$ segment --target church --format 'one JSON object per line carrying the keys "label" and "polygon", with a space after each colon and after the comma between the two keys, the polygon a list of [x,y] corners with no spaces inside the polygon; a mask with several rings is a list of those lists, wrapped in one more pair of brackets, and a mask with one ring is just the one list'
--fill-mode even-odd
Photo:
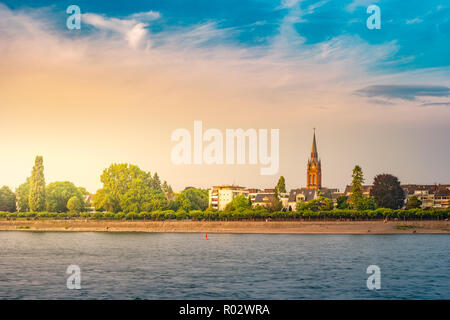
{"label": "church", "polygon": [[318,155],[315,128],[314,129],[312,147],[310,157],[307,162],[306,175],[306,188],[302,188],[294,189],[290,190],[288,202],[288,207],[289,211],[295,210],[297,202],[307,201],[318,198],[320,196],[326,197],[334,200],[334,199],[339,193],[339,189],[334,189],[326,188],[322,187],[322,168],[321,161]]}

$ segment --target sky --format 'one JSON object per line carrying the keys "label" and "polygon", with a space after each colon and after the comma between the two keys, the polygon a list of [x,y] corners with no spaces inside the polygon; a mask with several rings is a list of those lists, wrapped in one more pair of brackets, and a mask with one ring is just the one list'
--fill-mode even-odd
{"label": "sky", "polygon": [[[112,163],[128,162],[158,175],[179,191],[188,186],[206,187],[232,183],[247,187],[269,188],[275,185],[280,175],[285,176],[288,189],[306,186],[306,164],[311,151],[313,126],[316,130],[318,152],[322,162],[322,186],[343,189],[351,180],[351,169],[358,163],[362,168],[368,185],[378,173],[392,173],[403,183],[450,183],[450,4],[446,1],[302,0],[190,1],[171,0],[149,1],[18,1],[0,1],[0,98],[1,148],[0,183],[15,189],[30,175],[36,154],[44,157],[46,182],[71,181],[93,193],[101,187],[100,174]],[[280,165],[277,175],[260,175],[260,164],[210,165],[177,165],[171,162],[172,132],[181,127],[192,132],[195,119],[202,121],[204,129],[279,129]],[[68,5],[77,4],[81,10],[81,29],[69,30],[66,25]],[[367,29],[366,21],[370,15],[366,10],[370,4],[378,4],[381,14],[381,29]]]}

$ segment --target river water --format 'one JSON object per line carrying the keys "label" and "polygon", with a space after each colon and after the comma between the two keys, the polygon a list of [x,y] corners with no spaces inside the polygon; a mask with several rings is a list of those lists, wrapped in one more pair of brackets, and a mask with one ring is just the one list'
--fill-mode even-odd
{"label": "river water", "polygon": [[[209,241],[204,240],[204,234],[169,233],[20,232],[4,230],[0,235],[0,299],[450,299],[450,235],[302,235],[258,234],[208,234]],[[366,283],[369,276],[366,272],[369,265],[377,265],[380,269],[381,290],[369,290]],[[68,275],[66,271],[69,265],[76,265],[80,267],[81,289],[71,290],[67,288]]]}

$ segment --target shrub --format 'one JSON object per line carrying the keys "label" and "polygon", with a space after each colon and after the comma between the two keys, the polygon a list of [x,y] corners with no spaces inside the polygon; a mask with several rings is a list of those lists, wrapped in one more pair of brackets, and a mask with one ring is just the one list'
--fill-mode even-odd
{"label": "shrub", "polygon": [[185,210],[181,209],[179,209],[175,214],[177,220],[183,220],[187,218],[187,212]]}
{"label": "shrub", "polygon": [[63,213],[58,213],[57,216],[58,219],[65,219],[67,217],[67,213],[61,212]]}
{"label": "shrub", "polygon": [[92,215],[88,212],[84,212],[80,214],[80,217],[84,218],[88,218]]}
{"label": "shrub", "polygon": [[172,210],[168,210],[161,212],[164,213],[164,219],[168,220],[172,219],[176,219],[176,215],[174,211]]}
{"label": "shrub", "polygon": [[147,212],[142,212],[138,214],[139,218],[142,219],[151,219],[151,213]]}
{"label": "shrub", "polygon": [[104,218],[104,214],[101,212],[95,212],[90,216],[94,219],[102,219]]}
{"label": "shrub", "polygon": [[115,215],[113,212],[105,212],[103,215],[105,219],[111,220],[114,219]]}
{"label": "shrub", "polygon": [[15,212],[11,213],[7,213],[7,217],[10,218],[16,218],[17,217],[17,213]]}
{"label": "shrub", "polygon": [[121,212],[118,212],[120,213],[117,213],[114,215],[114,219],[118,220],[122,220],[125,216],[125,214]]}
{"label": "shrub", "polygon": [[33,218],[37,216],[37,213],[33,212],[27,212],[26,214],[25,212],[25,217],[28,218]]}
{"label": "shrub", "polygon": [[138,214],[134,212],[130,212],[126,214],[125,219],[128,220],[133,220],[137,218],[138,218]]}
{"label": "shrub", "polygon": [[189,212],[189,215],[192,220],[198,220],[196,221],[203,219],[203,212],[200,210],[193,210]]}

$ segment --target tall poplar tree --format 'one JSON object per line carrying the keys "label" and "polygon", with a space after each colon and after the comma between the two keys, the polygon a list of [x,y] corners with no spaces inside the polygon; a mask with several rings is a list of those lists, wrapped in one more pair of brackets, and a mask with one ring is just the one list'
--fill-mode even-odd
{"label": "tall poplar tree", "polygon": [[281,176],[278,181],[277,185],[276,185],[274,194],[277,199],[281,193],[286,193],[285,180],[284,176]]}
{"label": "tall poplar tree", "polygon": [[41,212],[45,210],[46,201],[45,196],[45,187],[46,189],[44,174],[43,156],[37,156],[35,160],[35,164],[33,168],[32,173],[30,180],[29,203],[29,208],[31,212]]}
{"label": "tall poplar tree", "polygon": [[351,183],[352,188],[351,201],[354,207],[358,206],[358,204],[363,198],[363,187],[364,179],[362,169],[359,165],[356,165],[353,170],[352,177],[352,185]]}

